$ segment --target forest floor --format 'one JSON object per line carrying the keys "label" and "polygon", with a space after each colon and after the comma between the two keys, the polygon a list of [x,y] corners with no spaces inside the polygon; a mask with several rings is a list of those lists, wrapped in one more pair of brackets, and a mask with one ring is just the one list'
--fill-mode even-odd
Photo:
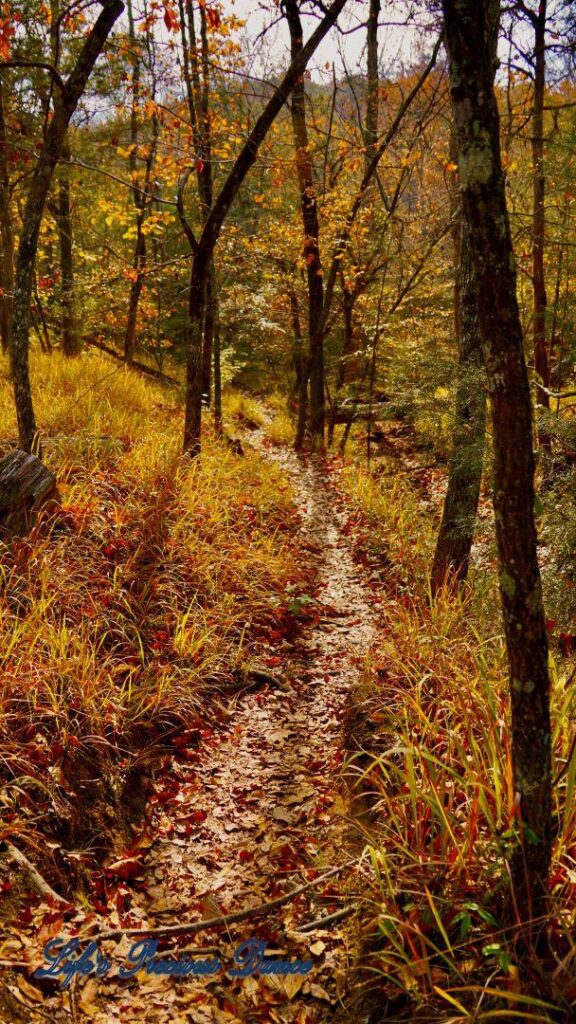
{"label": "forest floor", "polygon": [[[368,578],[354,560],[345,511],[320,460],[299,458],[285,447],[271,447],[262,435],[252,435],[260,450],[267,450],[291,482],[301,517],[299,547],[312,568],[313,594],[298,596],[305,624],[295,640],[281,639],[268,663],[278,679],[234,696],[219,727],[205,730],[200,745],[187,756],[176,756],[156,777],[146,841],[139,846],[136,876],[119,889],[117,911],[99,921],[99,933],[118,928],[120,917],[144,928],[165,927],[216,917],[278,899],[338,866],[341,871],[268,911],[221,929],[203,931],[192,944],[189,936],[159,938],[159,948],[184,958],[191,949],[202,958],[219,957],[224,969],[213,978],[176,978],[142,972],[130,981],[116,976],[136,938],[127,936],[99,942],[101,952],[111,959],[112,969],[104,978],[78,978],[62,993],[54,982],[21,976],[9,987],[16,1017],[25,1008],[27,1021],[156,1022],[297,1022],[301,1024],[351,1018],[346,1003],[354,954],[354,932],[343,917],[358,885],[358,866],[349,863],[358,850],[341,772],[344,756],[343,721],[351,693],[361,680],[378,625]],[[236,947],[247,938],[260,938],[276,956],[314,961],[309,975],[233,978],[227,975]],[[298,929],[341,910],[342,918],[306,932]],[[38,960],[38,941],[28,936],[26,959]]]}

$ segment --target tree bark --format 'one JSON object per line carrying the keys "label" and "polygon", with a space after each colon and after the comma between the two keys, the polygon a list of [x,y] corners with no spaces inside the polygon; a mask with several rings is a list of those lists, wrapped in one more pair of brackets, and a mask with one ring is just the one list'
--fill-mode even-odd
{"label": "tree bark", "polygon": [[212,379],[212,362],[215,326],[215,321],[217,297],[215,293],[216,283],[214,260],[211,260],[206,283],[206,296],[202,347],[202,399],[205,405],[209,407],[211,403]]}
{"label": "tree bark", "polygon": [[[136,239],[133,260],[134,275],[131,282],[129,297],[124,346],[124,355],[126,363],[132,363],[137,345],[137,324],[139,303],[143,289],[147,260],[147,245],[144,227],[150,202],[149,196],[158,138],[158,118],[154,111],[151,120],[152,133],[145,161],[143,188],[138,185],[138,149],[140,134],[141,59],[137,49],[138,45],[133,16],[131,0],[128,0],[127,8],[128,14],[129,35],[132,51],[132,96],[130,116],[130,150],[129,163],[133,186],[132,190],[134,207],[136,212]],[[155,83],[153,80],[152,91],[152,103],[155,99]],[[150,40],[147,34],[146,41],[150,50]]]}
{"label": "tree bark", "polygon": [[356,295],[353,290],[349,289],[342,276],[342,308],[344,316],[344,342],[339,364],[337,386],[339,390],[347,383],[352,381],[356,378],[358,371],[357,359],[353,356],[357,346],[354,331],[354,310]]}
{"label": "tree bark", "polygon": [[496,62],[492,39],[500,14],[499,0],[442,0],[450,68],[450,87],[459,145],[459,167],[464,213],[468,226],[478,297],[478,306],[492,415],[494,455],[494,505],[499,568],[499,582],[508,660],[511,703],[513,774],[522,844],[511,862],[517,909],[526,922],[542,909],[551,854],[551,737],[549,703],[548,651],[537,553],[531,399],[516,292],[516,274],[507,209],[500,148],[498,109],[494,89]]}
{"label": "tree bark", "polygon": [[289,68],[257,119],[230,172],[212,206],[198,242],[193,244],[194,255],[191,269],[189,313],[187,371],[187,388],[184,433],[184,450],[193,456],[199,455],[201,449],[202,341],[202,322],[206,280],[210,261],[223,224],[233,202],[246,176],[256,159],[259,148],[275,118],[286,102],[299,77],[303,74],[308,61],[324,37],[335,23],[347,0],[334,0],[322,20]]}
{"label": "tree bark", "polygon": [[9,351],[11,345],[14,278],[14,241],[10,208],[10,187],[8,170],[6,129],[2,82],[0,80],[0,243],[2,247],[0,262],[0,335],[3,352]]}
{"label": "tree bark", "polygon": [[[547,299],[544,262],[545,244],[545,190],[546,186],[544,164],[544,97],[545,89],[547,0],[540,0],[537,14],[531,12],[534,30],[534,44],[535,74],[532,119],[533,222],[532,244],[533,294],[533,331],[534,365],[537,384],[542,384],[546,389],[550,389],[550,372],[546,336],[546,319]],[[537,404],[549,410],[550,402],[547,392],[537,387]],[[546,432],[539,431],[540,443],[545,448],[550,448],[550,439]]]}
{"label": "tree bark", "polygon": [[213,293],[213,302],[215,303],[214,320],[213,349],[214,385],[214,401],[213,405],[215,430],[218,435],[222,434],[223,429],[222,396],[221,355],[221,330],[218,303],[218,292],[217,281],[214,281],[215,285]]}
{"label": "tree bark", "polygon": [[365,145],[366,149],[365,162],[366,170],[370,167],[371,162],[377,149],[378,131],[379,91],[378,58],[378,21],[381,8],[381,0],[370,0],[370,5],[367,26],[367,97],[365,127]]}
{"label": "tree bark", "polygon": [[459,243],[459,265],[456,272],[459,279],[458,294],[458,308],[454,315],[458,325],[459,357],[452,453],[450,458],[448,485],[431,573],[431,591],[433,598],[442,586],[451,579],[459,583],[465,580],[468,573],[479,499],[483,465],[486,417],[486,398],[482,360],[482,349],[477,304],[477,290],[471,256],[469,232],[465,220],[461,225],[461,235]]}
{"label": "tree bark", "polygon": [[[452,446],[447,489],[431,573],[431,593],[433,598],[449,579],[461,584],[467,577],[475,527],[482,475],[485,440],[486,402],[482,356],[482,342],[477,305],[477,292],[471,255],[469,232],[463,212],[458,177],[454,172],[450,196],[454,258],[454,324],[458,350],[458,365]],[[453,124],[450,136],[450,159],[455,163],[458,158],[458,145]]]}
{"label": "tree bark", "polygon": [[[304,77],[300,76],[292,90],[291,117],[296,153],[296,167],[301,199],[301,207],[304,232],[304,247],[308,292],[308,328],[310,403],[310,431],[312,443],[321,446],[324,442],[325,412],[324,397],[323,295],[323,282],[319,240],[319,223],[314,172],[309,143],[305,108],[306,98]],[[303,35],[298,4],[298,0],[285,0],[284,6],[290,33],[292,61],[296,60],[303,47]]]}
{"label": "tree bark", "polygon": [[30,313],[35,261],[42,218],[54,170],[62,151],[68,125],[87,83],[95,63],[102,51],[112,27],[124,9],[121,0],[110,0],[104,6],[83,45],[73,70],[61,89],[55,93],[53,116],[47,127],[43,146],[30,183],[25,206],[17,256],[13,316],[12,355],[12,373],[21,449],[31,452],[37,432],[29,376],[29,345]]}
{"label": "tree bark", "polygon": [[71,157],[69,143],[65,141],[62,150],[59,179],[59,189],[56,210],[56,216],[60,249],[62,316],[62,347],[65,354],[70,357],[78,355],[81,349],[75,313],[73,257],[73,233],[70,198],[70,187]]}
{"label": "tree bark", "polygon": [[[213,179],[210,107],[210,64],[206,9],[200,4],[200,53],[199,57],[195,21],[195,10],[192,0],[179,0],[183,54],[183,69],[195,155],[195,165],[199,198],[204,220],[208,217],[213,204]],[[202,350],[202,399],[208,407],[211,402],[211,378],[214,338],[219,329],[217,319],[219,307],[215,266],[211,258],[205,288],[204,316]]]}

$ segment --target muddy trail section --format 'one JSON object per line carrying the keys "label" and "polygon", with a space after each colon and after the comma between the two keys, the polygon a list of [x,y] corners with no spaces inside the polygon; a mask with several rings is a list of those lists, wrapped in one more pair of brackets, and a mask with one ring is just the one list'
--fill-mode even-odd
{"label": "muddy trail section", "polygon": [[[341,769],[344,758],[342,723],[349,694],[361,677],[377,629],[370,586],[355,563],[346,530],[346,517],[320,459],[298,457],[288,449],[268,449],[267,456],[276,460],[291,483],[301,515],[301,544],[316,577],[315,608],[295,642],[282,641],[279,681],[236,696],[227,707],[224,724],[216,730],[207,729],[188,760],[176,757],[157,780],[146,851],[134,864],[126,857],[125,881],[118,891],[116,910],[100,919],[99,936],[129,922],[132,929],[168,929],[186,922],[199,922],[271,903],[263,912],[195,934],[157,935],[156,963],[170,959],[222,964],[217,974],[179,977],[143,970],[130,979],[117,977],[138,937],[125,934],[98,941],[98,955],[110,961],[100,977],[76,977],[64,992],[51,980],[39,982],[29,970],[13,974],[6,993],[14,1003],[14,1020],[64,1022],[184,1024],[226,1024],[276,1021],[309,1024],[355,1019],[346,1009],[353,950],[345,916],[359,880],[351,849],[351,828]],[[239,946],[251,938],[266,944],[266,957],[313,963],[308,973],[229,975]],[[21,936],[12,940],[2,956],[38,965],[42,937],[22,948]],[[69,938],[75,920],[63,924],[62,934]],[[335,868],[341,869],[322,882],[322,876]]]}

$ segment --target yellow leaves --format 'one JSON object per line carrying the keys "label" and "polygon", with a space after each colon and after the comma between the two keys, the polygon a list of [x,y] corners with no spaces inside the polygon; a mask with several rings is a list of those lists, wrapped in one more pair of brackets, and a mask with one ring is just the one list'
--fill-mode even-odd
{"label": "yellow leaves", "polygon": [[458,168],[457,164],[454,161],[450,161],[445,164],[445,170],[448,172],[456,172]]}
{"label": "yellow leaves", "polygon": [[418,162],[422,155],[421,150],[414,150],[414,151],[401,159],[400,163],[401,167],[406,168],[413,166]]}

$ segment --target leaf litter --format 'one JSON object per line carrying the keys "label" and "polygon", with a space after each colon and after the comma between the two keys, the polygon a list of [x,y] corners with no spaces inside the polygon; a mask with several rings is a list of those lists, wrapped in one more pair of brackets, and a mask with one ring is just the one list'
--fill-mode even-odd
{"label": "leaf litter", "polygon": [[31,973],[41,962],[41,944],[54,935],[89,934],[109,928],[149,928],[210,918],[271,901],[346,861],[347,801],[337,782],[343,756],[341,723],[349,690],[356,684],[376,635],[372,593],[354,560],[345,529],[345,516],[339,511],[320,459],[303,459],[286,449],[274,449],[269,455],[278,461],[294,487],[301,516],[302,542],[317,576],[316,596],[301,603],[305,624],[298,638],[275,648],[283,653],[269,658],[290,686],[242,693],[220,729],[208,730],[189,760],[177,753],[159,776],[149,809],[150,821],[140,844],[107,866],[118,882],[114,900],[101,907],[101,914],[79,911],[71,921],[56,913],[46,928],[46,905],[38,904],[27,929],[15,931],[14,959],[31,962],[27,977],[19,974],[14,996],[27,1007],[26,1021],[78,1021],[170,1024],[236,1024],[274,1021],[280,1024],[321,1024],[334,1019],[346,995],[350,940],[343,925],[299,935],[298,928],[343,907],[343,883],[350,869],[318,889],[312,888],[265,916],[199,935],[196,943],[161,942],[162,955],[215,948],[222,963],[231,967],[234,948],[248,936],[265,939],[269,955],[315,961],[310,975],[184,979],[142,974],[124,982],[114,976],[135,940],[127,936],[101,944],[114,966],[107,977],[76,980],[68,993],[59,991],[53,983],[36,982]]}

